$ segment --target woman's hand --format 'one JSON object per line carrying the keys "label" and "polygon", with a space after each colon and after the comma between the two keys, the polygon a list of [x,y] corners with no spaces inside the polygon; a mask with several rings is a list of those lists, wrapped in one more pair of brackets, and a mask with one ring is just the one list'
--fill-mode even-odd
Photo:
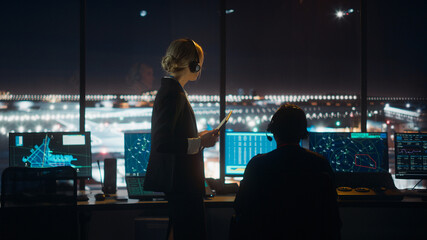
{"label": "woman's hand", "polygon": [[211,147],[215,145],[218,140],[219,132],[218,128],[213,130],[209,131],[203,131],[199,133],[199,137],[201,138],[201,147],[205,148],[206,147]]}

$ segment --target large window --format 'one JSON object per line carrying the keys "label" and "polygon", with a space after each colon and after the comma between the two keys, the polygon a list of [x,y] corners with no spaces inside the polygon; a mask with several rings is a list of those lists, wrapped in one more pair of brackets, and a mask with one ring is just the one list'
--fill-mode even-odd
{"label": "large window", "polygon": [[[343,21],[335,16],[335,11],[351,6],[351,1],[329,1],[325,2],[309,1],[267,1],[262,4],[233,1],[227,1],[228,14],[227,19],[227,94],[245,95],[245,100],[250,97],[250,101],[241,101],[246,108],[265,108],[265,114],[267,118],[261,116],[259,123],[254,125],[250,119],[244,130],[253,130],[264,131],[271,116],[280,104],[288,102],[298,104],[306,111],[310,126],[313,130],[338,129],[352,131],[360,131],[359,106],[360,96],[359,23],[357,15]],[[258,115],[256,109],[254,115]],[[244,118],[241,122],[247,122]]]}
{"label": "large window", "polygon": [[[298,104],[306,113],[310,132],[361,132],[361,39],[360,0],[235,1],[227,0],[225,20],[226,68],[226,109],[235,111],[227,125],[227,132],[265,132],[272,115],[282,103]],[[163,75],[160,62],[171,40],[184,37],[192,38],[202,46],[205,52],[205,60],[200,81],[187,84],[186,89],[195,112],[199,131],[213,128],[219,123],[220,95],[220,34],[220,1],[201,0],[175,1],[169,0],[149,1],[87,0],[86,5],[86,83],[85,131],[91,131],[93,160],[93,183],[97,184],[100,179],[96,160],[100,160],[102,168],[104,158],[116,158],[118,162],[118,184],[124,186],[124,132],[150,132],[152,106]],[[0,51],[0,170],[8,166],[8,133],[16,132],[79,131],[79,104],[79,30],[80,1],[71,0],[61,1],[44,0],[40,1],[16,0],[2,4],[5,10],[0,17]],[[395,132],[426,131],[426,75],[425,16],[426,2],[397,0],[386,4],[376,0],[368,1],[367,50],[367,95],[367,130],[371,132],[387,132],[389,137],[390,157],[390,170],[393,174],[393,136]],[[205,150],[205,177],[219,178],[220,172],[219,145]],[[396,183],[402,188],[410,186],[414,182],[403,180]]]}
{"label": "large window", "polygon": [[40,132],[53,131],[58,132],[79,130],[79,106],[78,102],[79,86],[79,2],[73,0],[55,1],[51,0],[35,1],[18,0],[2,2],[2,13],[0,17],[0,115],[0,167],[1,171],[8,166],[8,138],[9,132]]}
{"label": "large window", "polygon": [[[393,1],[388,4],[382,5],[368,1],[368,106],[368,130],[375,131],[387,132],[389,137],[390,172],[394,175],[395,168],[394,133],[426,131],[426,101],[425,95],[427,88],[427,68],[425,38],[426,32],[425,28],[427,21],[422,11],[427,5],[425,1]],[[400,188],[412,188],[419,180],[405,180],[395,179],[395,185]]]}
{"label": "large window", "polygon": [[[125,185],[124,178],[124,153],[125,149],[124,132],[150,132],[152,107],[156,92],[160,86],[160,80],[165,74],[162,69],[160,62],[172,40],[179,38],[191,38],[203,47],[205,54],[205,61],[200,79],[196,82],[187,83],[186,88],[196,116],[199,131],[205,130],[218,122],[219,114],[219,4],[214,1],[188,1],[184,2],[168,1],[117,1],[87,1],[87,89],[88,97],[86,105],[86,130],[91,131],[94,140],[92,144],[93,154],[93,160],[100,160],[102,166],[104,158],[116,158],[118,162],[118,185]],[[219,177],[219,166],[218,147],[205,150],[206,177]],[[99,180],[99,172],[95,163],[93,174],[95,180]]]}
{"label": "large window", "polygon": [[308,121],[309,131],[360,131],[360,17],[354,14],[345,19],[338,18],[335,12],[357,7],[358,1],[273,1],[267,0],[262,3],[256,2],[227,1],[227,90],[228,108],[235,111],[227,127],[229,131],[265,132],[272,115],[282,103],[292,103],[300,106],[306,113]]}

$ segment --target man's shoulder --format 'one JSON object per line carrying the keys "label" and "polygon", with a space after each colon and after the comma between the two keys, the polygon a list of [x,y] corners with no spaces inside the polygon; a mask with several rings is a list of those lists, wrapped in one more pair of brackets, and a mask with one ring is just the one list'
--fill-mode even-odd
{"label": "man's shoulder", "polygon": [[265,161],[267,159],[272,159],[278,157],[280,155],[280,151],[279,153],[278,149],[275,149],[271,151],[263,154],[258,154],[252,158],[252,160],[259,161]]}
{"label": "man's shoulder", "polygon": [[277,149],[274,150],[267,153],[262,154],[258,154],[252,158],[249,162],[250,165],[259,167],[260,166],[266,166],[271,164],[274,160],[279,158],[280,154],[277,150]]}

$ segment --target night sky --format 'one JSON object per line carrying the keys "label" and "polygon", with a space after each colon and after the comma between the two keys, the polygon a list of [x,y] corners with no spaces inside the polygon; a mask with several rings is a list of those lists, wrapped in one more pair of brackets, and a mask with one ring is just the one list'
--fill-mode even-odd
{"label": "night sky", "polygon": [[[240,87],[247,92],[252,89],[261,94],[311,94],[344,93],[358,94],[360,90],[360,39],[359,0],[323,0],[247,1],[227,0],[227,8],[235,10],[227,18],[227,93],[235,94]],[[171,40],[181,37],[191,37],[205,49],[206,58],[201,80],[185,86],[190,94],[219,94],[219,60],[220,38],[218,2],[210,0],[198,1],[194,0],[180,1],[165,0],[147,1],[87,0],[87,93],[106,94],[137,94],[144,90],[159,88],[159,80],[163,74],[159,62]],[[43,0],[39,1],[17,0],[3,3],[0,18],[0,90],[18,94],[26,93],[43,94],[49,93],[78,94],[79,60],[79,0]],[[398,0],[390,1],[368,0],[368,94],[372,96],[425,96],[427,85],[426,13],[427,0]],[[351,8],[356,11],[340,20],[334,15],[337,10],[346,10]],[[147,10],[147,16],[141,17],[141,10]]]}

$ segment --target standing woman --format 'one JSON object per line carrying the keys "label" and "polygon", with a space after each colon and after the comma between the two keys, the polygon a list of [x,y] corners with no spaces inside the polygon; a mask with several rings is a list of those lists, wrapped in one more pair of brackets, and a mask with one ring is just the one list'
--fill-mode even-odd
{"label": "standing woman", "polygon": [[184,87],[189,81],[197,81],[204,59],[203,49],[191,39],[177,39],[171,43],[162,59],[162,67],[167,74],[161,81],[161,86],[158,92],[153,106],[152,123],[152,141],[150,157],[144,186],[146,190],[165,192],[168,201],[169,213],[169,239],[206,239],[206,231],[204,205],[203,199],[205,194],[203,154],[202,150],[206,147],[213,147],[218,140],[218,130],[206,131],[198,133],[195,116],[187,97]]}

